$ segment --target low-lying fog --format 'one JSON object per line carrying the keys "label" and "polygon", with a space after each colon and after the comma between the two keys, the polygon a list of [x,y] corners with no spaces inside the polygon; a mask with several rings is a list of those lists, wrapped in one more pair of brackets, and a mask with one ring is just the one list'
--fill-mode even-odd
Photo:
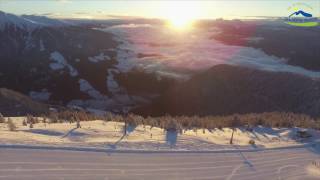
{"label": "low-lying fog", "polygon": [[308,76],[313,78],[320,77],[320,72],[311,71],[303,68],[286,64],[286,60],[270,55],[266,54],[261,50],[250,47],[236,46],[226,45],[211,38],[213,34],[218,33],[218,29],[201,29],[177,30],[161,25],[139,24],[125,24],[108,27],[103,30],[114,34],[120,45],[117,50],[117,56],[119,63],[117,67],[122,71],[126,71],[134,67],[139,67],[151,72],[156,72],[164,75],[180,77],[181,72],[195,71],[207,69],[215,65],[222,64],[226,64],[244,66],[263,70],[279,72],[290,72]]}

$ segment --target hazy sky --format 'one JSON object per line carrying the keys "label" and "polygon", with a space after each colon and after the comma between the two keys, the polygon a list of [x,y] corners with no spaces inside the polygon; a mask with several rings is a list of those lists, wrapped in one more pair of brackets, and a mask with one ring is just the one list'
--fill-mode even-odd
{"label": "hazy sky", "polygon": [[251,16],[286,16],[289,14],[288,7],[297,2],[303,2],[308,4],[313,7],[313,14],[319,17],[320,11],[320,0],[239,0],[229,0],[185,1],[179,0],[175,1],[155,0],[144,1],[134,0],[119,1],[111,0],[0,0],[0,10],[11,13],[18,14],[40,14],[54,17],[67,18],[108,18],[108,15],[131,16],[137,16],[151,18],[163,18],[167,17],[167,11],[173,11],[177,13],[181,12],[187,14],[191,14],[196,18],[216,18],[220,17],[227,18],[231,17],[232,18]]}

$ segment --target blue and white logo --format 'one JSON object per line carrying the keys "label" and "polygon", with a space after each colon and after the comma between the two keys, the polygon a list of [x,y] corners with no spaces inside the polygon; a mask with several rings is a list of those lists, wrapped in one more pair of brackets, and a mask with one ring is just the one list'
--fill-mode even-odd
{"label": "blue and white logo", "polygon": [[296,3],[294,4],[288,8],[289,14],[289,15],[285,20],[287,24],[295,26],[310,27],[318,26],[319,24],[318,18],[313,15],[314,11],[313,7],[307,4],[303,3]]}

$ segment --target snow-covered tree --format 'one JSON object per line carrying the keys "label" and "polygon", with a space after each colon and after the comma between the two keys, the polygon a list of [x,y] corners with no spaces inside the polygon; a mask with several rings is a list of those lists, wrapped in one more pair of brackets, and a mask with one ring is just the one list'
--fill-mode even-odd
{"label": "snow-covered tree", "polygon": [[15,124],[13,122],[11,118],[8,118],[7,125],[9,130],[11,131],[15,131],[17,128]]}

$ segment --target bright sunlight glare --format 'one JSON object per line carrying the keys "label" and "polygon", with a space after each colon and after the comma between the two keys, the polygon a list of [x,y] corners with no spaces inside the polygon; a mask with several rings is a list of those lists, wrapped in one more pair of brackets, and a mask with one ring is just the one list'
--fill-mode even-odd
{"label": "bright sunlight glare", "polygon": [[200,11],[199,4],[198,5],[196,1],[170,1],[172,2],[167,2],[166,8],[163,13],[166,13],[165,17],[168,21],[169,26],[177,30],[186,30],[192,27],[194,21],[198,18],[199,18]]}

